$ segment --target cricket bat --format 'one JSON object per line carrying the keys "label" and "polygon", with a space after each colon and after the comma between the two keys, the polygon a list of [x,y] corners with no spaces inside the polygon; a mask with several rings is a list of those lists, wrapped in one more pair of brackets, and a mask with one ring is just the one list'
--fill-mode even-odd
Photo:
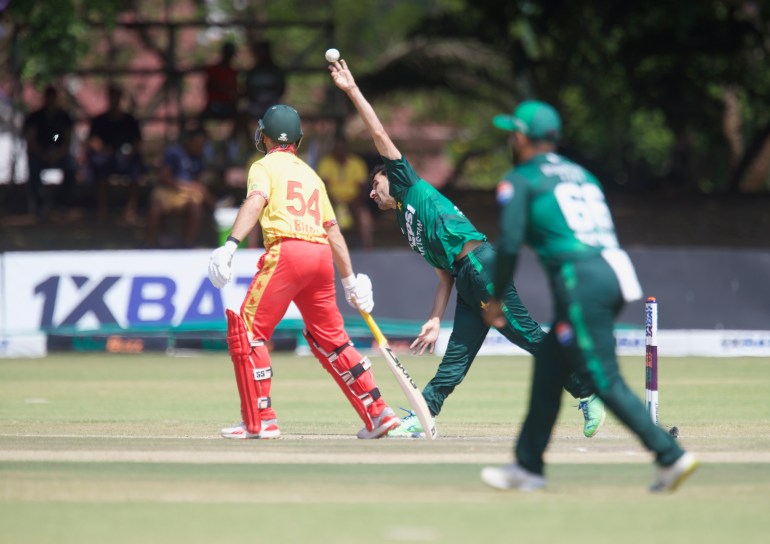
{"label": "cricket bat", "polygon": [[403,366],[390,348],[387,340],[371,315],[358,309],[372,333],[378,346],[397,382],[419,420],[425,432],[426,437],[431,440],[436,439],[438,435],[428,407],[420,390],[414,382],[408,372]]}

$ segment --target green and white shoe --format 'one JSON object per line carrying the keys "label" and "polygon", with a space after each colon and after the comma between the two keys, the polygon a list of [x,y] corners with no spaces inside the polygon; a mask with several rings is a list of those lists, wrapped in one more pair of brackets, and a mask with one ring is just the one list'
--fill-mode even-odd
{"label": "green and white shoe", "polygon": [[[423,427],[415,413],[413,411],[402,408],[401,409],[408,413],[407,415],[401,419],[401,424],[394,429],[388,432],[388,437],[401,438],[419,438],[424,435],[424,431]],[[435,424],[435,418],[433,418],[434,422]]]}
{"label": "green and white shoe", "polygon": [[578,407],[583,413],[584,419],[584,436],[588,438],[595,436],[605,419],[606,413],[603,402],[596,394],[592,394],[591,396],[580,399]]}

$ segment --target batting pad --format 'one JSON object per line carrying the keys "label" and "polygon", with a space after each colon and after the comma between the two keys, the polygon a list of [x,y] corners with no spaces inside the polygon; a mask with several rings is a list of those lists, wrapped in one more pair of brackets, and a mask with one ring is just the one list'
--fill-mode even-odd
{"label": "batting pad", "polygon": [[261,412],[269,410],[264,419],[274,419],[275,415],[271,408],[270,393],[272,373],[268,351],[263,341],[250,341],[249,336],[244,323],[240,316],[230,309],[226,310],[228,332],[227,337],[229,351],[234,368],[236,381],[241,402],[241,411],[243,420],[250,433],[258,434],[261,430]]}

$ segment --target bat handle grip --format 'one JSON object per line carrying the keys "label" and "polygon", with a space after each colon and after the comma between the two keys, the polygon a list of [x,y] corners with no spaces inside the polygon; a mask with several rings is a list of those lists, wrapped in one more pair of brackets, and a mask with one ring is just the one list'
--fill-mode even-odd
{"label": "bat handle grip", "polygon": [[383,345],[387,343],[387,341],[385,337],[371,315],[371,314],[365,312],[359,308],[359,311],[364,320],[371,331],[378,345]]}

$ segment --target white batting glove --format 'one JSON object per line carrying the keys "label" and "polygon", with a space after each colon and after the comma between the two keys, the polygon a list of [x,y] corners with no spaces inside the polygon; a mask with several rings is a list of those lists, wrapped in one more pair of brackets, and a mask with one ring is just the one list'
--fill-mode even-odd
{"label": "white batting glove", "polygon": [[208,271],[209,279],[214,286],[219,289],[223,288],[232,279],[232,272],[231,265],[233,255],[237,247],[236,243],[232,241],[227,241],[224,246],[219,247],[211,253]]}
{"label": "white batting glove", "polygon": [[351,275],[341,280],[345,291],[345,296],[346,300],[351,307],[357,308],[366,313],[371,313],[374,306],[372,284],[370,279],[366,274],[360,273],[357,275]]}

